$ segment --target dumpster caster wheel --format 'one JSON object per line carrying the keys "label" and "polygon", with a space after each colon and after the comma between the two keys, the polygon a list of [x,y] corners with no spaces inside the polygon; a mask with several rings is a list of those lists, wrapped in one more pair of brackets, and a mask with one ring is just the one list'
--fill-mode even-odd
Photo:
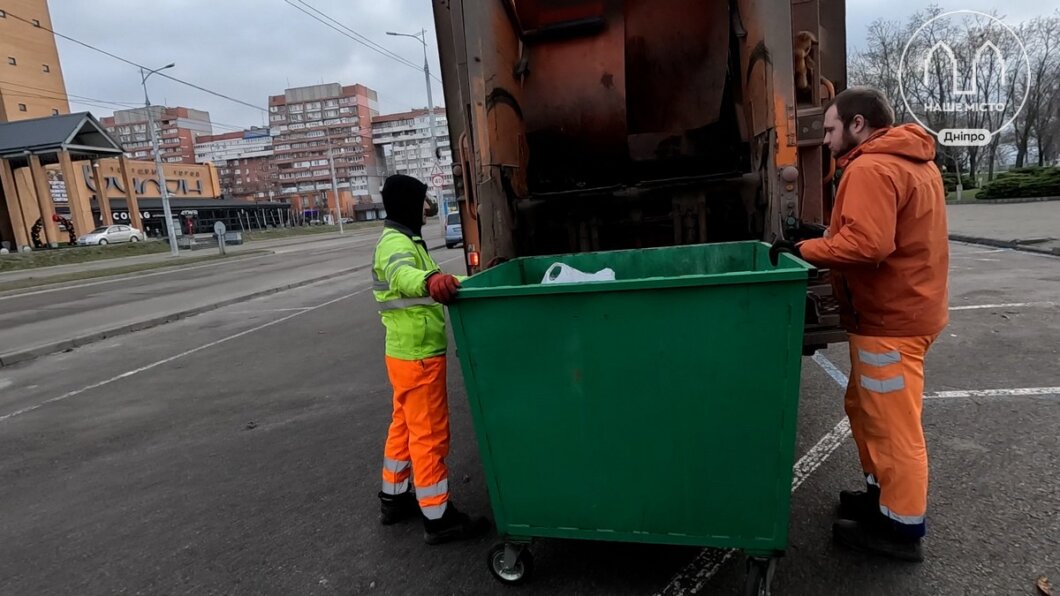
{"label": "dumpster caster wheel", "polygon": [[488,554],[487,561],[488,567],[492,575],[500,582],[507,585],[516,585],[527,581],[533,573],[533,557],[525,544],[499,544],[493,547]]}
{"label": "dumpster caster wheel", "polygon": [[776,564],[776,559],[770,558],[749,558],[747,562],[747,573],[744,592],[744,596],[770,596],[771,592],[771,586]]}

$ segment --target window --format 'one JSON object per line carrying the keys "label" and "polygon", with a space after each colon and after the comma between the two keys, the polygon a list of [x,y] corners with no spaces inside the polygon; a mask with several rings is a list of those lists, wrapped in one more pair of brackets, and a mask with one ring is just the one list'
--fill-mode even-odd
{"label": "window", "polygon": [[50,69],[49,65],[45,64],[43,64],[42,67],[42,71],[45,73],[50,73]]}
{"label": "window", "polygon": [[6,18],[6,13],[4,10],[0,10],[0,18]]}
{"label": "window", "polygon": [[26,104],[19,103],[18,106],[19,111],[21,112],[25,112],[27,111],[27,107]]}
{"label": "window", "polygon": [[52,111],[52,115],[55,116],[59,115],[59,110],[55,108],[53,108]]}
{"label": "window", "polygon": [[17,65],[17,61],[15,57],[8,57],[8,61],[9,65]]}
{"label": "window", "polygon": [[41,24],[39,20],[37,19],[32,19],[32,23],[34,27],[41,27]]}

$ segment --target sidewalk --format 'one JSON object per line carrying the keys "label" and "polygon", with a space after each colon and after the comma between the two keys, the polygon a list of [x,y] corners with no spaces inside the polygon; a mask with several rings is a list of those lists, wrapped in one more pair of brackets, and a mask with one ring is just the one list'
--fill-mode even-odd
{"label": "sidewalk", "polygon": [[947,207],[950,238],[954,240],[1060,255],[1060,201],[1002,204],[967,204],[951,205]]}
{"label": "sidewalk", "polygon": [[[0,273],[0,285],[7,283],[29,279],[44,278],[78,272],[93,271],[122,268],[136,265],[172,261],[172,266],[180,266],[180,260],[217,254],[216,248],[193,250],[183,250],[178,257],[172,257],[169,252],[101,260],[20,270]],[[348,232],[344,236],[337,233],[312,234],[278,239],[257,241],[226,247],[226,254],[237,254],[248,251],[269,251],[273,249],[350,237],[356,237],[366,234],[379,234],[378,230],[374,228]]]}

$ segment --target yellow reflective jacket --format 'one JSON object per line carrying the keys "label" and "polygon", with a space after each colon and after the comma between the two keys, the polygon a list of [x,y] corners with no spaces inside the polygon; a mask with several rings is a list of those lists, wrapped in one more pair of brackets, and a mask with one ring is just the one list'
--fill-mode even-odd
{"label": "yellow reflective jacket", "polygon": [[373,293],[379,305],[382,322],[386,330],[386,355],[400,360],[419,360],[445,354],[447,346],[443,306],[430,299],[426,285],[427,277],[441,270],[429,254],[423,239],[404,226],[388,220],[376,246],[373,262]]}

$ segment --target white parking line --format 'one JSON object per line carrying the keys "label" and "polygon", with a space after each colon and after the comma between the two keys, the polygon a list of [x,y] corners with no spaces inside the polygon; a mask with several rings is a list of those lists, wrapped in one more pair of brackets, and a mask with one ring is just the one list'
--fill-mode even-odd
{"label": "white parking line", "polygon": [[925,394],[924,399],[929,400],[962,398],[983,398],[1006,397],[1033,397],[1037,396],[1052,397],[1060,397],[1060,387],[1040,387],[1034,388],[993,389],[979,390],[965,390],[943,391]]}
{"label": "white parking line", "polygon": [[1009,303],[973,305],[952,306],[948,308],[951,311],[979,310],[988,309],[1011,308],[1046,307],[1052,307],[1057,305],[1057,302],[1047,301],[1039,302]]}
{"label": "white parking line", "polygon": [[[698,593],[737,551],[705,548],[695,558],[672,578],[665,588],[655,596],[681,596]],[[793,472],[792,493],[796,491],[808,477],[815,473],[851,435],[849,420],[844,416],[837,425],[819,440],[794,466]],[[1037,396],[1060,397],[1060,387],[941,391],[923,395],[926,400],[987,397],[1030,397]],[[846,388],[848,376],[820,352],[812,358],[840,387]]]}

